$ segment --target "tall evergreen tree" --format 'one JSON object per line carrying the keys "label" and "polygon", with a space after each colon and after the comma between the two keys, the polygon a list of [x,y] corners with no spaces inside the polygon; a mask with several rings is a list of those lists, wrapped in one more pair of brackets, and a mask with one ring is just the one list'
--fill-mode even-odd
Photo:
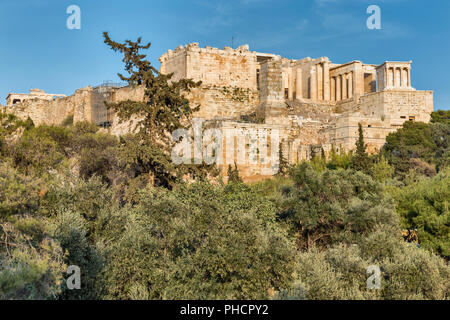
{"label": "tall evergreen tree", "polygon": [[237,167],[236,163],[234,163],[234,168],[232,168],[230,164],[228,167],[227,173],[228,179],[228,181],[232,183],[241,183],[243,182],[240,176],[239,175],[239,171]]}
{"label": "tall evergreen tree", "polygon": [[163,74],[153,67],[149,61],[145,60],[146,55],[140,52],[150,48],[151,43],[141,44],[141,37],[135,42],[127,40],[123,43],[112,41],[107,32],[104,32],[104,41],[112,50],[120,52],[123,56],[123,60],[128,77],[119,73],[120,80],[128,82],[131,85],[144,86],[144,101],[132,101],[128,100],[116,103],[108,104],[108,107],[114,111],[119,117],[121,121],[128,121],[133,119],[137,119],[137,129],[144,139],[149,140],[165,149],[169,146],[171,141],[170,134],[177,129],[184,128],[193,112],[199,107],[191,108],[189,101],[184,94],[193,88],[199,86],[202,82],[195,82],[190,79],[184,79],[177,81],[172,81],[173,74]]}
{"label": "tall evergreen tree", "polygon": [[351,166],[354,170],[366,172],[369,170],[370,166],[370,160],[368,155],[366,151],[367,147],[367,146],[364,141],[364,138],[363,131],[361,123],[359,123],[358,126],[358,139],[356,143],[356,151],[352,159],[352,166]]}
{"label": "tall evergreen tree", "polygon": [[132,149],[132,164],[147,171],[149,175],[149,181],[154,184],[169,187],[186,173],[194,177],[203,176],[205,171],[211,171],[211,167],[198,166],[194,167],[183,165],[176,166],[172,163],[170,155],[174,143],[170,135],[177,129],[187,128],[193,112],[197,111],[199,106],[192,108],[185,94],[202,83],[188,79],[184,79],[177,81],[172,80],[173,74],[163,74],[157,71],[146,58],[142,51],[150,48],[150,43],[142,44],[139,37],[136,42],[127,40],[123,43],[112,41],[107,32],[104,32],[104,42],[113,50],[119,52],[123,55],[123,60],[128,77],[118,73],[121,80],[132,86],[142,86],[144,90],[144,98],[141,102],[128,100],[115,103],[107,103],[107,107],[119,116],[119,122],[127,122],[134,123],[138,138],[136,148],[147,151],[144,153],[134,154]]}
{"label": "tall evergreen tree", "polygon": [[287,161],[284,156],[282,148],[282,144],[280,144],[279,147],[278,157],[279,159],[279,169],[277,174],[279,175],[283,175],[285,174],[287,170],[289,165]]}

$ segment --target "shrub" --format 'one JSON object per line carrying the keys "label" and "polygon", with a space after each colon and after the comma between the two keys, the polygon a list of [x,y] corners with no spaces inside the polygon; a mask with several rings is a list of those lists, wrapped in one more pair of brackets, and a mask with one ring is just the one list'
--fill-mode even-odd
{"label": "shrub", "polygon": [[[450,292],[450,267],[440,258],[401,240],[392,234],[380,229],[375,232],[361,244],[346,245],[338,244],[327,250],[320,250],[316,248],[300,254],[298,271],[299,277],[298,284],[304,291],[307,299],[320,300],[336,299],[340,300],[355,299],[376,299],[399,300],[424,299],[440,300],[449,298]],[[379,267],[381,272],[380,283],[380,289],[369,289],[366,284],[370,275],[366,272],[371,265]]]}
{"label": "shrub", "polygon": [[88,224],[81,215],[72,211],[62,211],[56,217],[51,228],[51,234],[54,239],[58,241],[62,248],[66,253],[65,261],[66,265],[75,265],[79,267],[81,272],[81,289],[77,290],[69,290],[65,285],[59,298],[66,299],[94,299],[98,298],[100,286],[97,282],[99,274],[102,268],[102,257],[88,239]]}
{"label": "shrub", "polygon": [[270,210],[270,204],[260,204],[252,200],[251,205],[240,200],[248,190],[241,190],[242,196],[227,192],[221,187],[215,187],[205,183],[201,183],[177,189],[171,192],[163,189],[151,189],[142,194],[140,204],[128,213],[124,232],[109,250],[110,263],[105,274],[109,289],[108,298],[128,299],[137,297],[155,299],[267,299],[269,290],[287,286],[292,279],[294,252],[294,247],[283,230],[274,226],[275,212]]}
{"label": "shrub", "polygon": [[39,201],[40,183],[34,177],[26,176],[18,172],[9,164],[4,162],[0,162],[0,221],[5,218],[11,215],[26,215],[34,213],[38,210]]}
{"label": "shrub", "polygon": [[373,230],[375,225],[382,222],[393,225],[397,223],[392,201],[385,195],[383,186],[375,181],[369,176],[357,171],[349,170],[326,170],[322,172],[317,172],[307,163],[302,163],[290,172],[295,184],[286,199],[283,218],[291,224],[293,232],[297,234],[299,247],[309,248],[314,245],[323,246],[338,241],[345,240],[349,241],[356,237],[360,237]]}
{"label": "shrub", "polygon": [[46,236],[36,246],[30,245],[30,238],[17,230],[9,223],[0,223],[0,238],[4,244],[0,248],[0,299],[56,299],[61,291],[63,277],[66,267],[63,262],[63,252],[56,242]]}
{"label": "shrub", "polygon": [[397,211],[401,217],[404,227],[410,229],[418,229],[419,240],[422,247],[427,249],[448,259],[450,256],[450,227],[448,223],[450,219],[450,214],[448,206],[448,199],[450,199],[450,170],[446,169],[431,179],[422,179],[410,185],[398,190],[394,195]]}

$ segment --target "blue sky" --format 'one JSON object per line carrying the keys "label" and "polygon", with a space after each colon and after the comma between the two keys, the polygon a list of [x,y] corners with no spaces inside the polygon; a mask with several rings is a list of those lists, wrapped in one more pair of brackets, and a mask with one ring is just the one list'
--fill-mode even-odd
{"label": "blue sky", "polygon": [[[381,1],[367,0],[191,0],[127,0],[0,0],[0,104],[4,104],[8,92],[27,92],[32,88],[40,88],[52,93],[72,94],[77,88],[99,84],[105,80],[118,81],[117,72],[121,72],[123,68],[119,54],[113,52],[103,44],[102,31],[108,31],[114,40],[135,39],[140,36],[152,44],[148,57],[159,68],[158,57],[169,49],[192,42],[221,48],[231,45],[234,36],[234,46],[249,44],[251,50],[279,54],[292,59],[327,56],[334,62],[343,63],[354,60],[360,60],[366,63],[379,64],[387,60],[398,61],[413,60],[412,73],[413,86],[419,90],[435,90],[435,109],[450,109],[450,0],[389,0]],[[367,7],[374,4],[381,8],[382,30],[370,30],[366,27]],[[70,30],[66,28],[67,7],[74,4],[81,8],[81,30]]]}

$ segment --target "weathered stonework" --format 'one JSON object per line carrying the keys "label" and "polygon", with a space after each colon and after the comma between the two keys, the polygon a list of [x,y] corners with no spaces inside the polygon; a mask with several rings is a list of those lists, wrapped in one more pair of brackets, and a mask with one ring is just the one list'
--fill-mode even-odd
{"label": "weathered stonework", "polygon": [[51,101],[57,98],[67,97],[63,94],[53,94],[45,93],[45,91],[38,89],[31,89],[29,94],[22,94],[12,93],[8,94],[7,98],[6,99],[6,106],[11,107],[16,104],[24,101],[27,100],[35,99]]}
{"label": "weathered stonework", "polygon": [[[279,133],[279,145],[285,158],[292,164],[307,158],[323,149],[327,153],[333,146],[347,150],[354,149],[359,122],[363,126],[365,138],[370,152],[374,152],[382,147],[388,134],[402,127],[404,121],[417,121],[428,122],[433,108],[433,91],[416,91],[411,84],[411,62],[386,62],[378,66],[355,61],[343,64],[332,63],[326,56],[315,59],[307,58],[292,60],[275,55],[250,51],[247,45],[234,49],[227,47],[222,50],[210,47],[200,48],[197,42],[169,51],[160,57],[162,74],[173,73],[172,80],[189,79],[203,83],[187,95],[192,105],[201,107],[194,117],[202,119],[211,127],[219,129],[223,136],[223,153],[218,165],[225,176],[229,164],[237,162],[242,176],[247,180],[254,180],[271,174],[268,166],[259,155],[242,161],[242,154],[268,149],[272,150],[272,141],[266,137],[275,131]],[[29,94],[12,94],[8,96],[6,110],[24,118],[29,117],[37,124],[59,124],[68,116],[73,116],[75,122],[86,120],[108,128],[111,133],[119,135],[132,131],[137,119],[127,123],[119,123],[117,116],[106,110],[105,102],[116,102],[126,100],[144,100],[144,90],[140,87],[99,86],[79,89],[70,97],[56,97],[35,89]],[[232,138],[235,150],[232,156],[226,153],[227,145],[230,149]],[[227,137],[227,133],[232,129],[240,133],[235,137]],[[249,135],[256,146],[249,143]]]}

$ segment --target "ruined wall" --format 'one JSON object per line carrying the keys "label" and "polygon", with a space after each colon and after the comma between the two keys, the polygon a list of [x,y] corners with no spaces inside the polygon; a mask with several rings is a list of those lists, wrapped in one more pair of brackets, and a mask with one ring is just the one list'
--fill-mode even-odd
{"label": "ruined wall", "polygon": [[310,159],[312,154],[310,145],[319,146],[322,141],[318,134],[323,125],[319,122],[311,121],[305,121],[300,125],[260,124],[221,120],[213,120],[195,119],[191,128],[187,134],[189,138],[181,140],[190,143],[173,149],[180,158],[174,160],[176,164],[183,162],[187,164],[207,164],[216,163],[223,177],[227,178],[227,170],[236,164],[241,178],[245,181],[255,181],[272,176],[279,171],[279,151],[282,150],[283,158],[290,163],[296,163],[304,159]]}
{"label": "ruined wall", "polygon": [[261,66],[260,74],[261,74],[260,104],[257,109],[257,117],[265,119],[265,123],[282,123],[286,124],[287,106],[285,102],[283,90],[283,74],[282,61],[279,59],[265,61]]}
{"label": "ruined wall", "polygon": [[368,152],[374,153],[384,145],[386,136],[390,133],[395,131],[400,127],[392,127],[388,121],[382,121],[380,118],[366,117],[358,113],[352,113],[350,114],[345,114],[337,117],[333,127],[329,128],[330,138],[330,143],[340,149],[349,150],[355,149],[355,144],[359,136],[358,132],[359,124],[360,122],[363,128],[364,140],[368,147]]}
{"label": "ruined wall", "polygon": [[180,46],[174,51],[170,50],[159,59],[161,63],[160,72],[163,74],[173,74],[172,80],[177,81],[187,78],[187,67],[186,63],[187,57],[187,50]]}
{"label": "ruined wall", "polygon": [[282,150],[283,158],[290,163],[296,163],[304,159],[309,159],[311,156],[310,145],[315,145],[321,142],[318,134],[321,124],[314,122],[309,123],[305,122],[302,126],[289,126],[278,124],[266,124],[244,123],[229,121],[221,121],[213,122],[207,121],[209,126],[220,130],[222,147],[218,161],[221,174],[226,178],[228,166],[236,164],[238,168],[240,176],[245,182],[255,181],[272,176],[278,172],[279,168],[279,150]]}
{"label": "ruined wall", "polygon": [[28,99],[14,105],[6,107],[6,111],[14,114],[24,119],[30,117],[36,125],[46,124],[53,125],[61,124],[68,116],[73,116],[74,122],[87,121],[102,125],[106,122],[113,122],[115,116],[112,112],[107,110],[105,102],[117,102],[125,100],[133,100],[142,101],[144,92],[143,87],[130,88],[130,87],[117,88],[107,87],[99,87],[93,88],[89,86],[75,91],[73,95],[62,98],[57,98],[53,100],[45,99]]}
{"label": "ruined wall", "polygon": [[193,107],[200,104],[200,110],[194,116],[209,119],[238,119],[243,115],[254,113],[259,102],[259,95],[257,87],[257,72],[258,66],[256,53],[248,51],[248,46],[241,46],[235,50],[228,47],[222,50],[210,47],[199,48],[198,43],[192,43],[169,52],[160,57],[161,65],[161,74],[174,73],[173,80],[187,78],[202,82],[201,86],[192,90],[188,96]]}
{"label": "ruined wall", "polygon": [[351,150],[355,148],[355,143],[358,137],[358,123],[362,124],[364,131],[364,137],[370,152],[375,152],[380,149],[384,145],[386,136],[402,127],[405,121],[411,121],[430,122],[430,115],[433,110],[433,91],[384,91],[366,95],[360,98],[359,112],[348,112],[338,116],[329,129],[330,139],[330,143],[342,147],[347,150]]}
{"label": "ruined wall", "polygon": [[216,126],[221,130],[223,139],[222,142],[223,148],[219,168],[224,176],[226,176],[228,165],[234,166],[236,162],[241,177],[248,181],[257,180],[261,178],[274,175],[277,171],[279,146],[279,142],[287,139],[288,130],[285,126],[260,124],[251,124],[225,121]]}
{"label": "ruined wall", "polygon": [[26,100],[40,99],[41,100],[47,100],[51,101],[57,98],[67,97],[63,94],[53,94],[47,93],[44,91],[40,89],[32,89],[31,88],[30,93],[9,93],[6,99],[6,105],[11,108],[14,104],[22,102]]}
{"label": "ruined wall", "polygon": [[[142,86],[135,87],[124,87],[114,90],[110,98],[112,103],[115,103],[128,100],[135,101],[143,101],[144,99],[145,88]],[[118,116],[111,112],[109,116],[108,120],[111,124],[108,130],[110,134],[117,135],[119,136],[128,133],[136,131],[137,118],[133,118],[129,121],[124,122],[120,122]]]}
{"label": "ruined wall", "polygon": [[248,115],[254,113],[259,102],[259,93],[257,90],[245,89],[233,87],[207,86],[202,86],[199,88],[195,88],[186,96],[189,98],[191,107],[195,107],[200,104],[200,110],[194,114],[194,117],[209,119],[239,119],[244,115]]}
{"label": "ruined wall", "polygon": [[256,78],[257,62],[256,52],[250,52],[248,46],[242,46],[234,50],[228,47],[222,50],[210,47],[200,48],[196,42],[183,47],[181,46],[173,51],[171,50],[160,57],[161,67],[161,72],[165,74],[174,72],[174,79],[190,78],[196,81],[202,81],[203,85],[208,86],[218,86],[235,87],[256,90],[257,88]]}
{"label": "ruined wall", "polygon": [[7,106],[6,111],[14,114],[23,119],[31,118],[36,125],[45,124],[59,124],[65,120],[68,116],[74,116],[74,121],[80,121],[84,120],[91,121],[92,118],[90,110],[91,100],[91,92],[92,88],[88,87],[77,90],[72,96],[52,100],[32,99],[26,100],[13,106]]}
{"label": "ruined wall", "polygon": [[313,152],[312,146],[320,146],[328,143],[327,137],[322,131],[324,125],[319,121],[309,120],[305,119],[300,122],[291,121],[289,125],[279,124],[265,124],[243,123],[228,121],[224,121],[214,125],[221,130],[223,147],[219,168],[224,177],[227,173],[228,166],[236,163],[241,177],[246,181],[255,181],[272,176],[278,172],[279,158],[279,151],[281,148],[283,157],[288,163],[293,164],[297,163],[303,160],[311,159]]}

